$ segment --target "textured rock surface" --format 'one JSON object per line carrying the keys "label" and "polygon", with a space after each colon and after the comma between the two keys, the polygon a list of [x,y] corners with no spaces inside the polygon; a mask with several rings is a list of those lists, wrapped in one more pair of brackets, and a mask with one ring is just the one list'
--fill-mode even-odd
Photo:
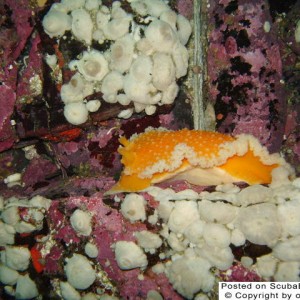
{"label": "textured rock surface", "polygon": [[[268,6],[264,0],[251,1],[235,0],[231,1],[211,1],[209,9],[209,45],[208,53],[209,97],[214,104],[217,122],[217,130],[237,134],[243,132],[252,134],[260,139],[260,141],[272,151],[278,151],[282,143],[286,113],[286,101],[282,81],[282,66],[277,36],[273,26]],[[271,27],[269,33],[263,29],[267,21]]]}
{"label": "textured rock surface", "polygon": [[[2,51],[0,55],[0,175],[0,196],[6,199],[10,197],[29,198],[39,194],[50,198],[52,202],[49,211],[40,210],[46,217],[43,228],[31,233],[17,233],[15,239],[15,245],[27,245],[30,250],[37,248],[42,254],[43,273],[38,273],[30,262],[29,274],[37,285],[41,294],[58,299],[56,280],[63,277],[65,259],[75,252],[83,254],[86,242],[92,241],[99,250],[98,258],[93,259],[99,276],[90,291],[96,291],[97,284],[109,294],[115,293],[125,299],[146,299],[147,291],[159,289],[164,299],[183,299],[174,290],[165,275],[155,273],[148,267],[141,277],[141,271],[137,269],[124,272],[119,269],[115,260],[112,245],[117,240],[135,240],[132,232],[143,230],[160,231],[160,225],[147,222],[130,223],[120,214],[120,203],[103,196],[103,192],[108,190],[119,177],[121,165],[117,151],[119,134],[129,138],[132,134],[143,132],[149,125],[155,128],[162,126],[170,129],[189,128],[191,123],[190,105],[185,103],[188,98],[184,92],[179,92],[180,101],[174,107],[160,108],[155,116],[138,115],[126,121],[113,118],[120,112],[120,107],[107,104],[99,114],[95,113],[88,124],[76,129],[64,121],[59,94],[60,85],[70,79],[72,73],[64,67],[64,62],[72,59],[85,49],[85,45],[75,42],[71,44],[61,43],[60,48],[42,32],[40,21],[50,6],[39,6],[28,0],[15,1],[5,0],[0,3],[0,47]],[[299,65],[300,45],[296,43],[294,35],[295,27],[300,15],[299,3],[294,6],[293,1],[286,1],[285,7],[277,7],[277,1],[270,1],[270,8],[264,0],[247,1],[243,0],[212,0],[208,8],[209,18],[208,38],[209,44],[207,61],[209,78],[208,100],[214,105],[218,131],[232,133],[251,133],[257,137],[272,151],[278,151],[282,145],[284,154],[300,174],[300,144]],[[270,253],[270,249],[247,243],[241,247],[232,247],[236,264],[229,269],[218,274],[222,279],[230,281],[260,281],[256,273],[239,264],[242,256],[249,256],[255,261],[257,257]],[[70,217],[77,207],[93,214],[93,231],[91,237],[78,236],[70,224]],[[193,1],[171,1],[181,14],[191,19],[193,14]],[[44,52],[57,54],[60,60],[60,68],[53,73],[43,60]],[[15,173],[22,173],[21,181],[9,188],[4,182],[5,177]],[[178,192],[192,187],[185,182],[174,182],[170,184],[161,184],[163,188],[171,187]],[[159,204],[147,193],[147,216],[152,215]],[[18,207],[22,221],[35,224],[26,207]],[[148,255],[149,267],[159,261],[157,255]],[[50,279],[55,279],[51,291],[44,288],[50,285]],[[195,191],[200,192],[206,187],[193,187]],[[101,95],[92,95],[88,100]],[[111,1],[101,1],[109,5]],[[35,146],[31,150],[26,146]],[[278,15],[283,12],[287,15]]]}

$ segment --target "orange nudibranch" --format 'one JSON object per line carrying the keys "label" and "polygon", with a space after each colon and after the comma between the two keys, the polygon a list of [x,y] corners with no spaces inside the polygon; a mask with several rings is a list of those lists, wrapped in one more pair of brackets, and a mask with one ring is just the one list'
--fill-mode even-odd
{"label": "orange nudibranch", "polygon": [[156,183],[171,180],[185,180],[193,184],[203,186],[234,182],[245,182],[249,184],[267,184],[271,182],[272,178],[271,174],[272,170],[280,166],[290,167],[279,154],[270,154],[266,148],[262,146],[256,138],[250,135],[242,134],[235,137],[228,135],[209,131],[191,130],[185,129],[177,131],[170,131],[162,129],[152,129],[143,133],[133,136],[128,140],[122,136],[119,141],[123,146],[119,147],[118,151],[122,156],[121,162],[124,166],[120,179],[107,194],[111,194],[121,192],[134,192],[142,190]]}

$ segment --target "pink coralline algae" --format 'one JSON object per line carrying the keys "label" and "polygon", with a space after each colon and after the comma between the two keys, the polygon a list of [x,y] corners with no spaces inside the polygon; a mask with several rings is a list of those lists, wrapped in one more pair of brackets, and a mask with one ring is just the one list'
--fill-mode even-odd
{"label": "pink coralline algae", "polygon": [[244,267],[239,263],[235,264],[231,268],[224,272],[221,272],[220,276],[222,280],[232,282],[254,282],[261,281],[261,278],[257,275],[255,271],[250,270]]}
{"label": "pink coralline algae", "polygon": [[181,0],[177,1],[177,8],[179,13],[183,15],[189,19],[192,19],[193,15],[193,1],[191,0]]}
{"label": "pink coralline algae", "polygon": [[1,104],[0,113],[0,151],[2,151],[10,148],[17,139],[12,125],[10,121],[13,111],[15,102],[17,97],[16,89],[18,74],[18,67],[16,63],[25,47],[28,40],[33,29],[33,27],[30,21],[32,17],[32,11],[27,0],[23,1],[6,1],[7,3],[1,3],[0,6],[1,16],[0,43],[2,51],[0,58],[1,65],[0,72],[0,80],[2,84],[0,87],[0,100]]}
{"label": "pink coralline algae", "polygon": [[235,134],[244,133],[249,133],[255,136],[272,151],[278,151],[283,139],[284,126],[286,113],[286,101],[284,97],[283,84],[279,81],[282,77],[282,68],[280,54],[276,36],[272,26],[270,32],[264,31],[264,24],[272,23],[267,4],[263,0],[251,1],[233,0],[224,2],[214,1],[210,4],[209,12],[211,28],[209,32],[208,64],[209,84],[211,90],[210,99],[214,104],[217,118],[217,127],[219,131]]}
{"label": "pink coralline algae", "polygon": [[41,158],[35,158],[31,160],[29,164],[26,168],[22,177],[22,179],[26,187],[33,186],[38,183],[41,182],[45,181],[47,176],[52,176],[50,175],[56,173],[57,169],[57,167],[49,160]]}
{"label": "pink coralline algae", "polygon": [[0,88],[0,103],[6,104],[4,105],[0,105],[0,138],[1,136],[0,143],[0,152],[4,150],[9,149],[13,144],[16,138],[13,131],[10,118],[13,112],[15,100],[16,98],[15,92],[10,87],[5,85],[1,85]]}

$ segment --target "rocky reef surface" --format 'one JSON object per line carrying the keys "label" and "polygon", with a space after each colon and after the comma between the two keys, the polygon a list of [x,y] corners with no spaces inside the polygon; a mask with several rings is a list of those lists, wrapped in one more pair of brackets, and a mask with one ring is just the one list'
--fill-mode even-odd
{"label": "rocky reef surface", "polygon": [[[68,66],[69,62],[88,49],[86,43],[71,38],[69,33],[59,42],[44,32],[42,20],[55,1],[4,0],[0,4],[1,19],[0,24],[0,200],[0,247],[1,253],[0,276],[0,293],[8,298],[87,299],[217,299],[217,280],[238,281],[281,280],[285,278],[298,281],[299,261],[296,251],[299,244],[299,223],[286,222],[286,217],[299,211],[299,179],[275,178],[272,186],[258,186],[256,191],[247,189],[246,185],[211,187],[200,187],[181,182],[160,185],[160,190],[139,194],[143,200],[144,216],[132,221],[121,207],[128,195],[108,196],[103,195],[118,180],[122,167],[118,151],[120,134],[129,139],[133,134],[143,132],[147,127],[174,129],[191,128],[193,123],[191,108],[192,94],[185,77],[177,81],[180,89],[174,103],[159,105],[153,114],[135,111],[128,119],[117,118],[125,107],[119,103],[102,102],[99,112],[90,112],[88,121],[77,126],[68,122],[64,116],[64,106],[60,93],[62,85],[68,83],[75,73]],[[207,41],[207,62],[208,70],[206,102],[213,106],[216,130],[234,135],[245,133],[253,134],[272,152],[280,151],[296,170],[296,176],[300,173],[299,102],[299,43],[297,33],[297,24],[300,17],[299,2],[286,1],[281,5],[274,1],[213,0],[206,4],[208,24]],[[171,210],[175,216],[177,202],[188,200],[196,207],[203,205],[217,219],[218,213],[206,203],[213,200],[225,214],[228,210],[241,211],[256,205],[265,206],[263,211],[276,215],[276,235],[272,241],[264,240],[265,236],[257,238],[248,228],[254,228],[263,219],[267,237],[270,225],[264,217],[250,225],[237,223],[239,212],[230,220],[218,219],[214,234],[203,236],[199,231],[205,224],[210,233],[212,220],[204,217],[198,209],[191,208],[199,233],[192,236],[174,228],[169,218]],[[169,3],[172,9],[193,22],[193,1],[177,0]],[[133,242],[139,250],[130,244],[124,245],[138,256],[132,256],[141,263],[131,269],[132,258],[128,256],[122,263],[123,251],[117,251],[117,241]],[[86,286],[79,286],[75,274],[82,267],[88,271]],[[186,275],[203,279],[194,286],[176,276],[183,270]],[[213,243],[210,237],[222,232],[230,238],[226,241],[222,238],[217,239],[217,251],[208,253]],[[204,273],[188,272],[190,265],[183,264],[182,260],[201,265]],[[103,96],[97,89],[83,100],[88,102]],[[54,68],[47,63],[46,54],[56,56]],[[77,1],[77,5],[99,5],[100,1]],[[87,213],[79,220],[72,216],[77,211]],[[121,1],[123,9],[128,9],[128,1]],[[252,192],[255,196],[251,206],[248,201]],[[111,7],[111,1],[103,1],[102,5]],[[202,256],[197,252],[201,247],[206,254]],[[131,102],[124,109],[134,109]],[[188,208],[182,207],[186,214],[191,213]],[[286,249],[291,247],[295,250],[288,254]],[[190,41],[188,45],[192,53],[193,45]],[[195,69],[190,60],[189,69]],[[130,210],[129,215],[134,216],[135,211]],[[227,211],[223,204],[230,206]],[[159,6],[161,1],[153,1]],[[206,281],[201,276],[211,279]]]}

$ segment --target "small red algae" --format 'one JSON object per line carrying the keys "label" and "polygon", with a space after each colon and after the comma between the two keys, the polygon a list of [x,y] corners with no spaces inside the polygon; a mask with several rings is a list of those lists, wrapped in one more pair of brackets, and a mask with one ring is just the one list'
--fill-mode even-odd
{"label": "small red algae", "polygon": [[38,245],[34,245],[30,250],[32,262],[33,266],[37,273],[42,273],[45,268],[44,262]]}

